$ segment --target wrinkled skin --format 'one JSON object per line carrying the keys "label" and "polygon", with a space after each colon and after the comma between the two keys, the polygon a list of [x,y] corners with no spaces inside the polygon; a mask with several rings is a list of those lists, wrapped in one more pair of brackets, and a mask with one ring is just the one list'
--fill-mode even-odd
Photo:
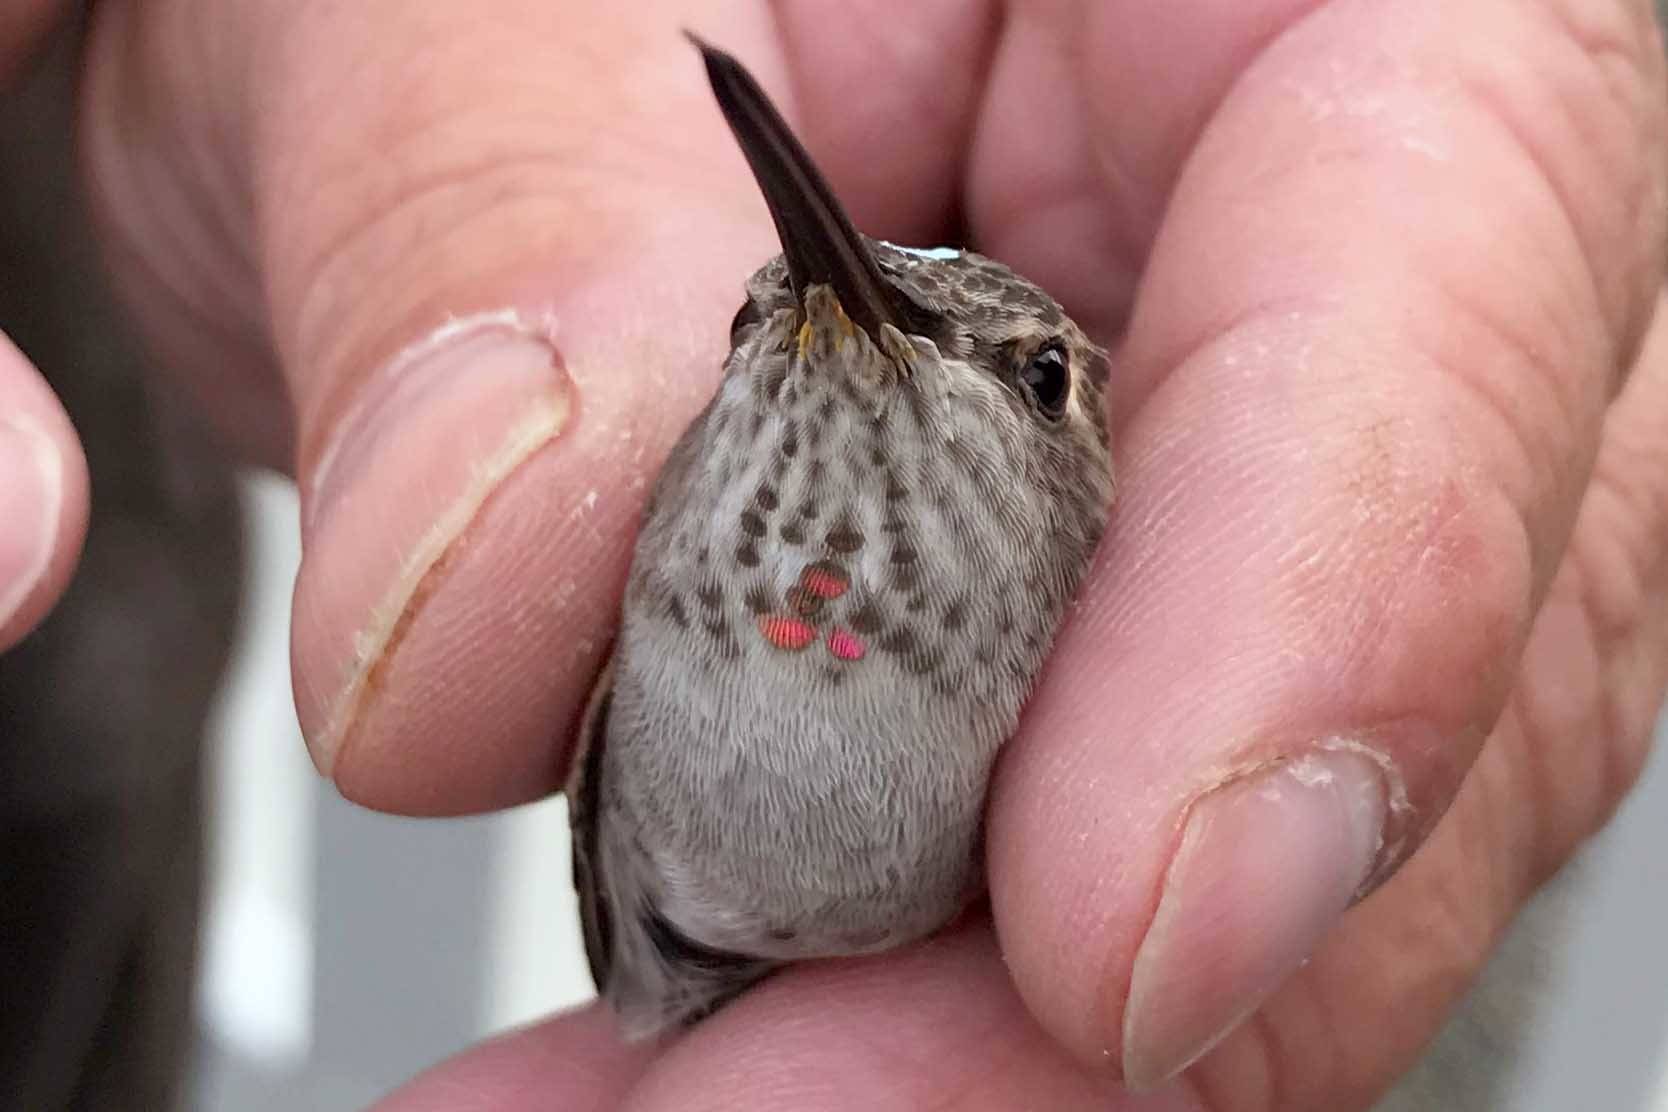
{"label": "wrinkled skin", "polygon": [[[627,1051],[595,1008],[557,1017],[442,1064],[391,1099],[391,1108],[1140,1107],[1240,1110],[1359,1107],[1411,1063],[1526,896],[1607,818],[1644,761],[1668,666],[1668,323],[1659,312],[1664,242],[1664,71],[1646,0],[1150,3],[873,3],[605,4],[107,0],[89,46],[82,138],[114,260],[147,335],[227,440],[299,477],[306,523],[292,647],[298,708],[318,765],[351,798],[395,811],[447,813],[505,806],[553,790],[588,684],[606,651],[646,478],[712,388],[742,278],[773,250],[771,226],[678,35],[684,23],[742,55],[786,108],[865,232],[908,243],[966,237],[1041,283],[1114,352],[1110,392],[1123,498],[1027,719],[996,772],[988,829],[992,909],[935,946],[782,975],[669,1048]],[[0,408],[29,412],[71,474],[46,570],[0,627],[11,641],[43,614],[71,568],[86,495],[69,429],[16,353],[0,357]],[[478,334],[390,392],[387,361],[452,315],[511,307],[555,318],[559,365],[537,337]],[[1256,1012],[1171,1085],[1141,1098],[1115,1095],[1122,1069],[1153,1080],[1253,1004]],[[1309,793],[1237,789],[1324,751]],[[1335,838],[1345,810],[1384,838]],[[1162,1022],[1125,1016],[1131,996],[1162,1003]],[[1358,879],[1385,882],[1339,918]],[[14,58],[30,27],[7,12]],[[1327,786],[1369,782],[1362,804]]]}

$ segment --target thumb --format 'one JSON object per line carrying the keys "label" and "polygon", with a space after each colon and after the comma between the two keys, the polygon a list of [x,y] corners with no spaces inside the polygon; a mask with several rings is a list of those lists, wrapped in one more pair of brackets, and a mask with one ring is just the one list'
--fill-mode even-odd
{"label": "thumb", "polygon": [[[609,646],[635,523],[655,467],[713,388],[744,276],[771,253],[771,228],[672,16],[598,5],[389,3],[212,6],[207,17],[230,24],[209,34],[167,1],[134,6],[102,28],[107,37],[146,42],[171,71],[226,72],[242,86],[226,100],[255,106],[225,173],[247,189],[247,221],[280,381],[294,416],[294,464],[302,498],[304,557],[294,595],[292,667],[298,713],[316,763],[349,796],[379,808],[424,813],[468,811],[525,801],[555,788],[573,723]],[[260,39],[259,59],[193,59],[178,52]],[[726,39],[768,58],[763,30],[727,29]],[[119,65],[119,49],[105,41],[99,57]]]}
{"label": "thumb", "polygon": [[[1209,1072],[1253,1104],[1307,1084],[1363,1087],[1435,1028],[1461,962],[1481,960],[1453,924],[1496,926],[1524,892],[1525,875],[1508,869],[1474,891],[1380,890],[1377,908],[1423,902],[1428,938],[1399,940],[1397,1009],[1374,1009],[1360,960],[1339,983],[1284,1008],[1262,1008],[1359,900],[1416,851],[1443,816],[1509,695],[1528,631],[1563,554],[1598,442],[1607,400],[1640,339],[1663,263],[1661,68],[1652,37],[1637,33],[1642,5],[1592,5],[1580,32],[1539,4],[1477,7],[1328,5],[1276,37],[1247,17],[1261,49],[1249,69],[1206,85],[1227,90],[1167,199],[1112,381],[1123,391],[1122,499],[1101,557],[996,779],[989,832],[994,913],[1010,969],[1038,1019],[1085,1060],[1116,1059],[1128,1081],[1152,1086],[1222,1047]],[[1474,857],[1482,845],[1525,846],[1544,795],[1520,776],[1487,802],[1487,823],[1456,834]],[[1022,82],[1047,64],[1018,52],[994,67]],[[1594,160],[1593,134],[1614,143],[1614,161]],[[1539,111],[1543,104],[1580,105],[1580,115]],[[1245,1039],[1223,1041],[1253,1014]],[[1147,43],[1120,25],[1118,43]]]}
{"label": "thumb", "polygon": [[82,449],[61,406],[29,361],[0,333],[0,651],[12,647],[44,617],[66,587],[75,566],[86,530],[88,507],[88,478]]}

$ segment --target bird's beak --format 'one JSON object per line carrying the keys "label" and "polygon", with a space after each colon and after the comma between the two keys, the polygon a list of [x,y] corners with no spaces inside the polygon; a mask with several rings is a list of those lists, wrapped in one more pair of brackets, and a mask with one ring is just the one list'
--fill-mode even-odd
{"label": "bird's beak", "polygon": [[700,49],[714,93],[727,121],[749,163],[776,225],[794,293],[801,301],[810,285],[830,285],[848,317],[878,343],[883,322],[909,333],[905,308],[882,274],[871,250],[854,228],[814,163],[752,76],[734,57],[689,34],[691,41]]}

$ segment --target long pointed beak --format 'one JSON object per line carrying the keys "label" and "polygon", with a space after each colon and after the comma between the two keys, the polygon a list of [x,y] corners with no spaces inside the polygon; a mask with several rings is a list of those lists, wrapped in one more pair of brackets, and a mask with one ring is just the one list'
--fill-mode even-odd
{"label": "long pointed beak", "polygon": [[819,170],[752,76],[734,57],[685,32],[701,52],[714,93],[726,119],[750,165],[777,227],[794,293],[801,300],[811,284],[831,285],[847,316],[878,342],[882,322],[908,332],[907,315],[879,268],[871,250],[854,229]]}

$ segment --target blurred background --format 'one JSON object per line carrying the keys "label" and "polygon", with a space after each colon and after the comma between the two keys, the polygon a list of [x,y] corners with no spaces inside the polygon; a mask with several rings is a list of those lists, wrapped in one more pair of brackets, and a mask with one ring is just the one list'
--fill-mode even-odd
{"label": "blurred background", "polygon": [[591,997],[569,872],[565,801],[553,799],[497,815],[453,820],[410,820],[373,813],[344,801],[315,774],[295,720],[288,678],[288,599],[299,558],[294,485],[263,474],[244,479],[249,565],[241,628],[226,681],[210,720],[208,878],[197,994],[198,1038],[192,1097],[201,1110],[357,1109],[422,1068],[478,1038]]}

